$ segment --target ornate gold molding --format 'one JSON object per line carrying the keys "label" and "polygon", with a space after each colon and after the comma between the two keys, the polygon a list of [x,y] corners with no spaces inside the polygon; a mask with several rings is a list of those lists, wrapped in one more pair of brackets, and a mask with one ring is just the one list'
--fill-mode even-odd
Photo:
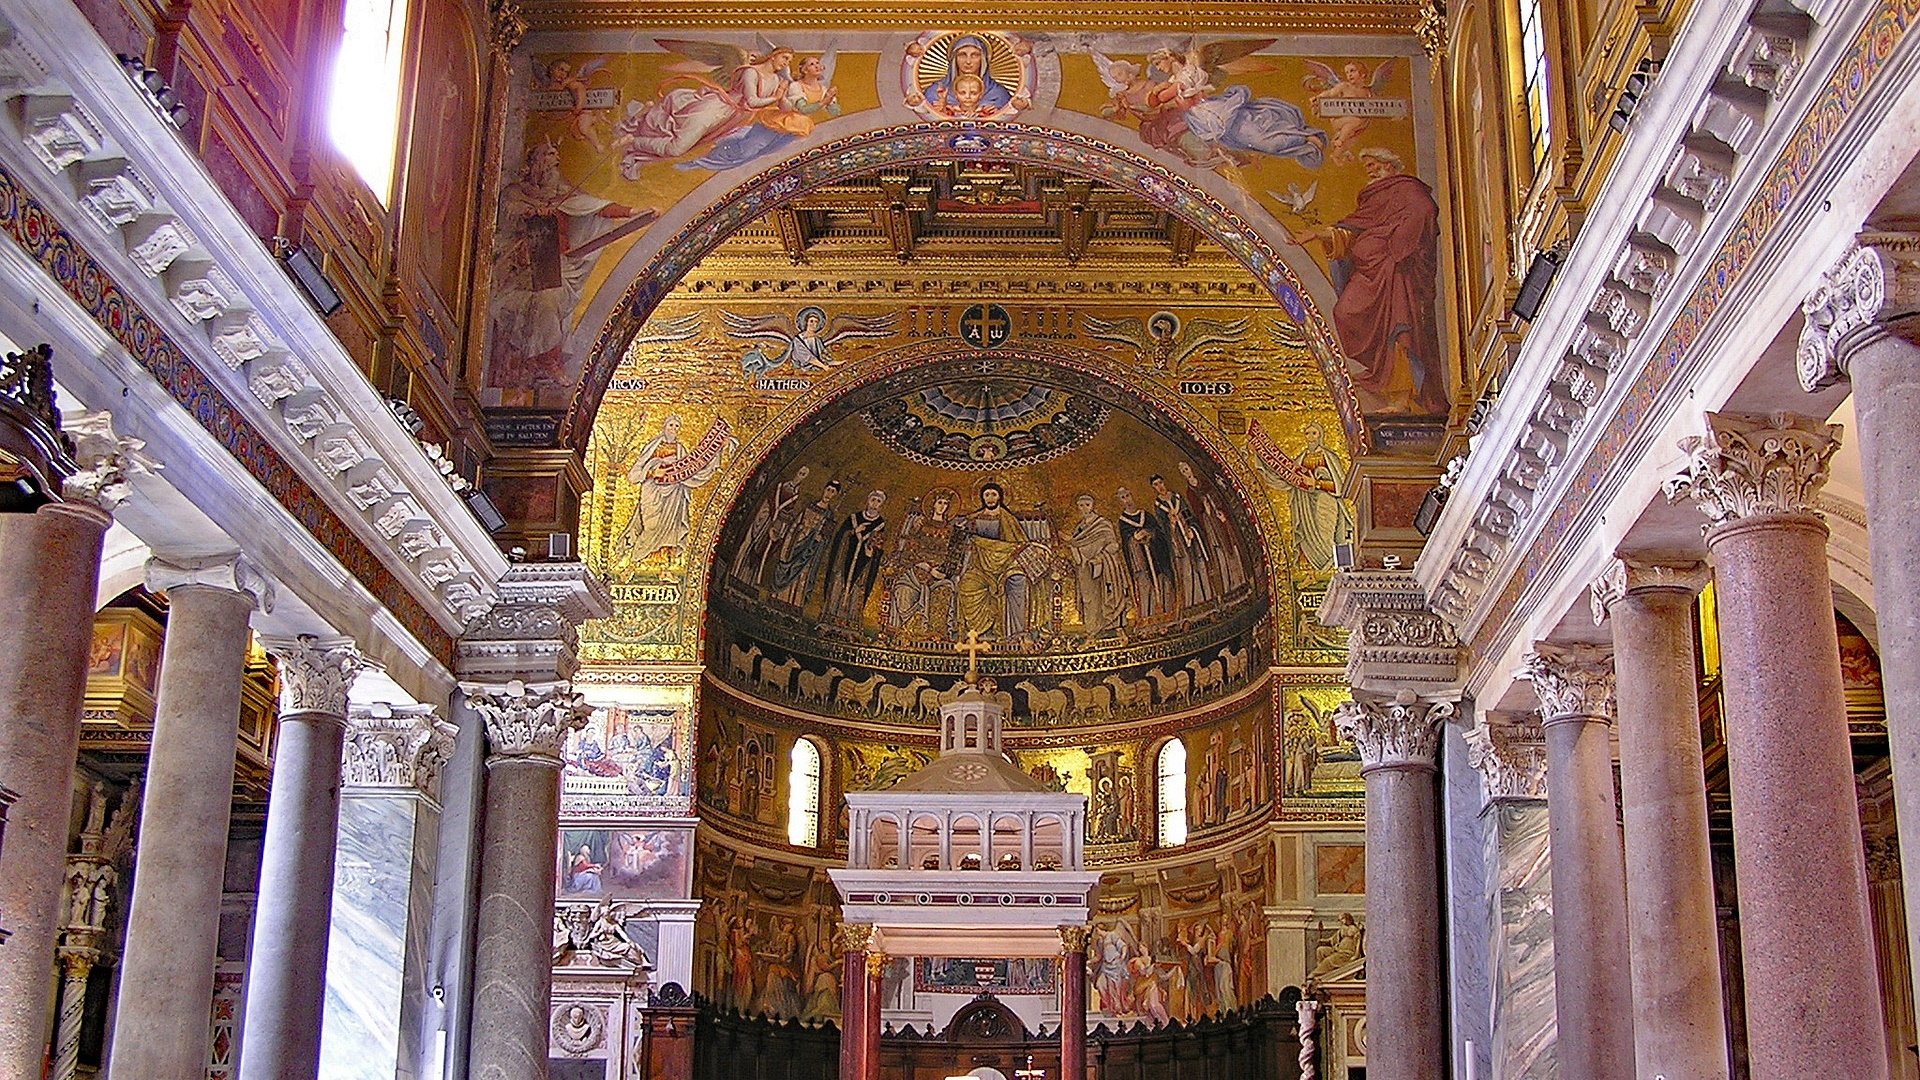
{"label": "ornate gold molding", "polygon": [[692,27],[920,29],[959,23],[1015,30],[1231,32],[1413,32],[1425,12],[1422,0],[1294,0],[1285,4],[1233,2],[1229,0],[1186,0],[1178,5],[1142,0],[1120,0],[1099,6],[1060,0],[979,0],[960,12],[951,5],[923,0],[866,0],[822,5],[748,0],[729,2],[690,0],[639,3],[634,0],[527,0],[523,10],[532,31],[619,30]]}

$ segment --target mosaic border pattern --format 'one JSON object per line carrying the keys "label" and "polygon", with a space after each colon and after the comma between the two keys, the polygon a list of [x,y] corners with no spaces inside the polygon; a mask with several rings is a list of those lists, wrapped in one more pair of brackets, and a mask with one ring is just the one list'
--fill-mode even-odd
{"label": "mosaic border pattern", "polygon": [[961,157],[1042,162],[1113,184],[1185,219],[1220,244],[1265,285],[1289,317],[1306,328],[1318,347],[1312,350],[1326,378],[1350,446],[1367,453],[1369,443],[1359,404],[1331,327],[1274,248],[1250,223],[1197,185],[1141,155],[1085,135],[1012,123],[945,122],[893,126],[835,140],[780,164],[722,195],[663,245],[621,299],[595,343],[560,429],[561,444],[583,446],[609,381],[644,320],[687,271],[733,231],[795,197],[883,165],[903,165]]}
{"label": "mosaic border pattern", "polygon": [[1660,396],[1735,284],[1744,277],[1752,260],[1858,104],[1920,16],[1920,0],[1885,0],[1856,36],[1845,57],[1812,105],[1693,289],[1686,304],[1628,392],[1605,433],[1588,454],[1584,464],[1482,622],[1471,647],[1477,655],[1491,649],[1534,579],[1564,542],[1606,475],[1624,456],[1632,438],[1654,414]]}
{"label": "mosaic border pattern", "polygon": [[34,259],[88,315],[110,335],[310,533],[443,664],[452,666],[453,638],[372,551],[289,464],[222,391],[207,378],[153,317],[138,305],[4,166],[0,166],[0,228]]}

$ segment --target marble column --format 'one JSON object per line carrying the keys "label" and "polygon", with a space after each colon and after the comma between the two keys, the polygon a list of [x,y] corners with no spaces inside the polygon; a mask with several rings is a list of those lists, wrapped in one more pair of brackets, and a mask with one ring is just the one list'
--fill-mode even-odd
{"label": "marble column", "polygon": [[[1920,451],[1920,335],[1913,317],[1920,312],[1920,235],[1866,233],[1824,276],[1802,306],[1806,317],[1796,356],[1802,385],[1811,392],[1850,379],[1855,413],[1855,437],[1861,462],[1885,713],[1889,717],[1920,716],[1920,555],[1912,540],[1920,531],[1920,471],[1912,467]],[[1904,864],[1920,867],[1920,723],[1888,723],[1889,754],[1893,768],[1895,816]],[[1920,913],[1920,873],[1903,875],[1906,910]],[[1909,955],[1920,956],[1920,918],[1909,918],[1907,926]],[[1920,988],[1920,970],[1913,971],[1915,986]]]}
{"label": "marble column", "polygon": [[840,1030],[840,1076],[845,1080],[860,1080],[867,1054],[865,1045],[867,992],[867,962],[874,929],[870,924],[842,923],[837,932],[836,944],[842,955],[841,988],[842,1004]]}
{"label": "marble column", "polygon": [[1632,989],[1626,921],[1625,871],[1613,783],[1611,740],[1614,682],[1610,649],[1585,645],[1557,646],[1540,642],[1524,661],[1523,676],[1531,680],[1540,703],[1547,762],[1548,811],[1554,867],[1552,879],[1558,1062],[1564,1080],[1609,1080],[1632,1075],[1634,1058]]}
{"label": "marble column", "polygon": [[142,814],[143,819],[118,989],[114,1046],[108,1070],[109,1080],[199,1080],[205,1073],[232,792],[242,683],[250,640],[249,616],[270,603],[271,587],[242,556],[214,560],[148,563],[147,588],[167,594],[169,606]]}
{"label": "marble column", "polygon": [[584,727],[591,710],[564,680],[532,686],[515,679],[502,686],[461,683],[467,704],[485,721],[488,739],[479,904],[475,957],[475,1023],[471,1039],[471,1071],[476,1080],[544,1080],[547,1074],[552,968],[552,939],[561,748],[568,732]]}
{"label": "marble column", "polygon": [[0,621],[10,632],[0,638],[0,791],[11,792],[6,843],[0,851],[0,924],[9,934],[0,950],[0,1076],[38,1076],[44,1060],[65,858],[72,811],[72,785],[103,538],[114,508],[132,492],[129,475],[143,470],[139,441],[115,435],[107,412],[78,412],[62,418],[56,406],[50,346],[42,345],[0,360],[0,425],[15,481],[52,500],[31,513],[0,514]]}
{"label": "marble column", "polygon": [[57,936],[62,922],[61,890],[73,799],[72,785],[103,535],[111,520],[107,511],[83,504],[55,503],[30,514],[0,514],[0,622],[11,630],[0,638],[0,787],[18,796],[8,810],[5,844],[0,849],[0,922],[10,933],[0,952],[0,1077],[38,1077],[44,1058]]}
{"label": "marble column", "polygon": [[1763,417],[1708,413],[1706,434],[1683,441],[1689,465],[1666,485],[1670,498],[1691,497],[1712,522],[1706,537],[1716,583],[1750,1059],[1754,1077],[1845,1076],[1853,1080],[1882,1080],[1888,1075],[1861,834],[1826,552],[1828,528],[1811,507],[1838,444],[1838,427],[1786,413]]}
{"label": "marble column", "polygon": [[304,635],[264,641],[279,667],[280,701],[258,897],[252,933],[239,1075],[242,1080],[311,1080],[318,1075],[340,795],[340,766],[349,687],[365,663],[351,640]]}
{"label": "marble column", "polygon": [[1553,1076],[1556,1068],[1557,1017],[1554,984],[1552,885],[1544,735],[1538,714],[1488,711],[1463,735],[1469,764],[1481,774],[1485,798],[1488,906],[1492,913],[1488,966],[1492,991],[1489,1055],[1493,1076],[1521,1080]]}
{"label": "marble column", "polygon": [[1341,705],[1333,718],[1340,733],[1358,746],[1366,792],[1366,895],[1368,971],[1372,972],[1367,997],[1369,1074],[1400,1080],[1442,1080],[1446,1073],[1445,1012],[1442,988],[1445,969],[1441,945],[1436,760],[1440,725],[1456,711],[1452,701],[1421,698],[1408,689],[1384,700],[1356,690],[1354,699]]}
{"label": "marble column", "polygon": [[421,1033],[431,1009],[428,932],[437,866],[441,772],[453,752],[455,731],[430,705],[350,704],[339,770],[342,786],[326,976],[327,995],[320,1048],[321,1069],[326,1076],[396,1076],[418,1071],[425,1054]]}
{"label": "marble column", "polygon": [[1060,931],[1062,946],[1059,981],[1060,993],[1060,1034],[1062,1063],[1060,1072],[1062,1080],[1085,1080],[1087,1051],[1087,951],[1091,934],[1089,926],[1061,926]]}
{"label": "marble column", "polygon": [[1628,556],[1615,560],[1593,587],[1595,622],[1610,618],[1615,657],[1621,798],[1624,826],[1635,1051],[1639,1076],[1686,1080],[1726,1080],[1730,1070],[1722,988],[1696,678],[1693,617],[1696,598],[1708,579],[1706,564],[1695,561],[1656,562]]}

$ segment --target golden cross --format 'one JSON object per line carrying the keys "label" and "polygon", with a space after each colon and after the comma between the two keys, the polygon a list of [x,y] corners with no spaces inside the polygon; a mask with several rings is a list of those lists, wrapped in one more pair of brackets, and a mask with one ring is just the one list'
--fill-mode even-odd
{"label": "golden cross", "polygon": [[979,640],[977,631],[970,630],[966,641],[955,645],[956,651],[968,654],[968,666],[966,676],[966,682],[971,685],[978,686],[978,674],[977,665],[979,653],[991,650],[990,644]]}

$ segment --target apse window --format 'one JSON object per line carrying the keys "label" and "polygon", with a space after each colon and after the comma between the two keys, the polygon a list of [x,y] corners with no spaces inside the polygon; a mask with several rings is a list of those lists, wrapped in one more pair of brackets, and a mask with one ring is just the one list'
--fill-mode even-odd
{"label": "apse window", "polygon": [[334,143],[383,204],[387,205],[393,182],[401,95],[403,47],[406,19],[406,0],[346,0],[342,41],[335,61],[329,97],[329,132]]}
{"label": "apse window", "polygon": [[817,846],[821,780],[821,756],[815,743],[805,738],[796,740],[790,756],[788,818],[788,837],[792,845],[809,847]]}
{"label": "apse window", "polygon": [[1551,138],[1550,103],[1547,76],[1548,65],[1543,22],[1543,0],[1519,0],[1519,18],[1522,67],[1523,97],[1527,111],[1533,163],[1536,170],[1544,166]]}
{"label": "apse window", "polygon": [[1156,760],[1157,792],[1157,828],[1158,844],[1163,847],[1180,846],[1187,840],[1187,755],[1183,742],[1177,738],[1169,740],[1161,749]]}

